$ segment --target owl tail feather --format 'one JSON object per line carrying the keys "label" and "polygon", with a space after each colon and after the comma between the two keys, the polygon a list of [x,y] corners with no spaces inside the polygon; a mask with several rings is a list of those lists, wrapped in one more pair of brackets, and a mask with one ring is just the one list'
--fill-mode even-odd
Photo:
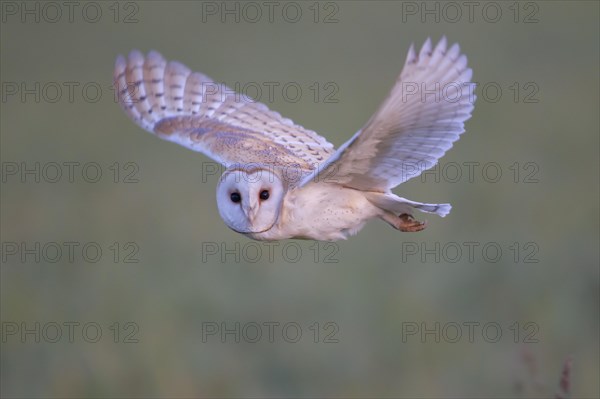
{"label": "owl tail feather", "polygon": [[405,214],[412,215],[414,209],[427,213],[432,213],[444,217],[451,211],[451,204],[431,204],[416,202],[397,196],[392,193],[381,193],[369,192],[365,195],[369,201],[379,208],[397,215]]}

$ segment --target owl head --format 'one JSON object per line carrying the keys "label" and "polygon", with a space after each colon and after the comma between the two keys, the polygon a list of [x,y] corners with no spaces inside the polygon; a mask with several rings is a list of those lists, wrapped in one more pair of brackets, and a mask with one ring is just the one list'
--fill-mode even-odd
{"label": "owl head", "polygon": [[228,227],[239,233],[259,233],[269,230],[276,222],[279,216],[282,202],[286,191],[286,186],[278,174],[271,168],[258,166],[253,168],[243,167],[231,167],[221,176],[217,188],[217,203],[220,215]]}

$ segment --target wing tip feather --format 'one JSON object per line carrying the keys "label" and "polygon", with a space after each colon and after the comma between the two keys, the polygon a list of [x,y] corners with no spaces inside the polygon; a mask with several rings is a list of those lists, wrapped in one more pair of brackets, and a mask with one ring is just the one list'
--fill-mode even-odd
{"label": "wing tip feather", "polygon": [[414,43],[411,43],[411,44],[409,48],[405,64],[405,66],[411,63],[412,63],[416,62],[417,58],[417,55],[416,55]]}
{"label": "wing tip feather", "polygon": [[130,65],[134,65],[138,64],[143,63],[144,59],[144,55],[143,54],[140,50],[134,49],[129,52],[128,57],[128,62]]}

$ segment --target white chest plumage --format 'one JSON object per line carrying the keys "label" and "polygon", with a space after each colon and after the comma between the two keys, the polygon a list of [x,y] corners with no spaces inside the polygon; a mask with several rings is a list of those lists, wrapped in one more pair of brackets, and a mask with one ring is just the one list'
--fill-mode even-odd
{"label": "white chest plumage", "polygon": [[383,211],[368,201],[362,191],[331,184],[309,184],[309,185],[289,191],[284,199],[278,221],[269,231],[250,236],[252,238],[262,240],[274,240],[290,238],[297,238],[327,241],[334,241],[347,238],[361,230],[367,220],[381,215]]}

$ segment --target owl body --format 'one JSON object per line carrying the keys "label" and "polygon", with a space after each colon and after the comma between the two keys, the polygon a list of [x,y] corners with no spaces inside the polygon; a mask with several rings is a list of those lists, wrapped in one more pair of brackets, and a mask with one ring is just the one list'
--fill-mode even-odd
{"label": "owl body", "polygon": [[304,187],[290,190],[283,199],[282,209],[276,222],[272,228],[266,232],[246,234],[251,238],[258,240],[278,240],[292,238],[333,241],[345,239],[357,233],[363,228],[367,221],[383,214],[382,210],[374,205],[367,199],[362,191],[333,184],[323,183],[321,184],[310,184]]}
{"label": "owl body", "polygon": [[[418,53],[411,44],[403,69],[388,96],[364,126],[337,150],[323,137],[298,125],[256,101],[238,93],[177,62],[167,62],[159,53],[152,51],[145,56],[140,51],[132,51],[127,58],[119,56],[115,64],[114,79],[120,105],[138,125],[161,138],[202,153],[228,167],[217,185],[217,205],[220,216],[232,230],[258,240],[278,240],[292,238],[334,241],[356,234],[370,219],[379,218],[401,231],[420,231],[426,226],[412,217],[415,210],[445,217],[450,210],[450,204],[429,204],[412,201],[396,196],[391,189],[433,167],[464,131],[464,122],[470,118],[475,98],[471,70],[457,43],[449,47],[444,36],[435,47],[428,38]],[[289,171],[299,172],[298,179],[289,179]]]}

